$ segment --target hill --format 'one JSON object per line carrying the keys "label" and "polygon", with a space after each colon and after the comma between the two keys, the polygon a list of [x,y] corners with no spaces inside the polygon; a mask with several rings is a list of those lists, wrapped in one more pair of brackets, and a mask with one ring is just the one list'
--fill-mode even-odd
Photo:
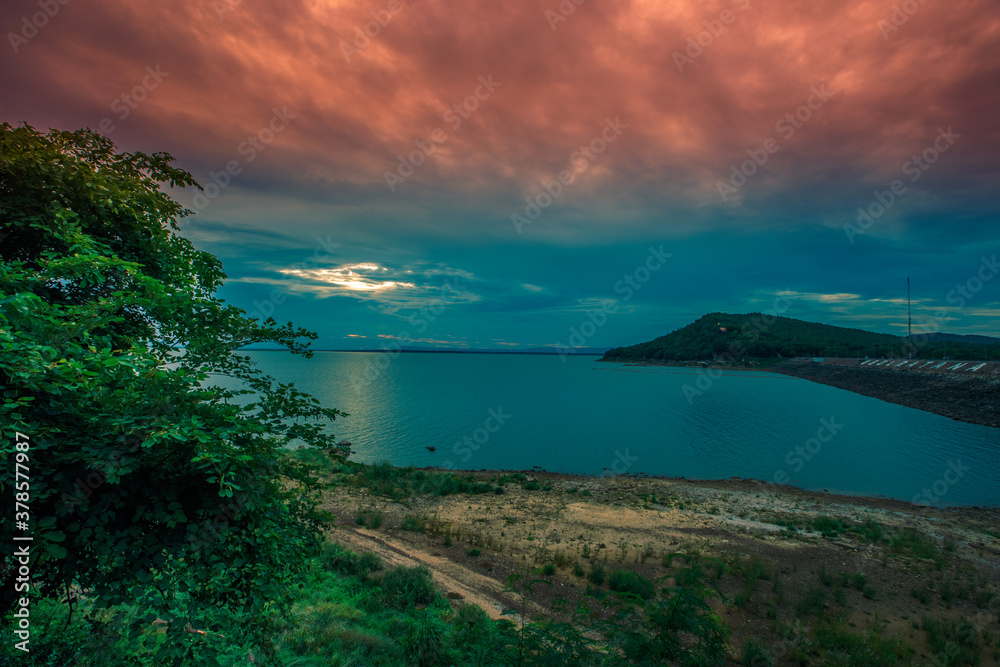
{"label": "hill", "polygon": [[[709,359],[723,356],[764,358],[809,356],[824,357],[877,357],[904,356],[907,343],[905,337],[810,322],[791,318],[768,316],[758,313],[741,314],[711,313],[682,328],[653,340],[626,347],[611,348],[603,359],[632,361],[647,360],[675,361]],[[964,337],[948,334],[913,335],[914,356],[918,358],[959,358],[978,359],[984,356],[983,342],[1000,342],[984,336],[971,337],[977,342],[960,342]]]}

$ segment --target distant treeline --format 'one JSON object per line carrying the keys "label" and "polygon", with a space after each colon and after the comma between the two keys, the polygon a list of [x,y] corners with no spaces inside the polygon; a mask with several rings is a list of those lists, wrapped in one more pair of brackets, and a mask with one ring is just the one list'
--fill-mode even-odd
{"label": "distant treeline", "polygon": [[810,356],[821,357],[905,357],[912,350],[914,358],[935,359],[939,358],[972,359],[1000,357],[1000,350],[993,344],[975,343],[946,340],[947,334],[914,334],[910,343],[903,337],[803,321],[795,319],[758,313],[742,314],[710,313],[683,328],[645,343],[610,349],[603,358],[610,360],[650,360],[677,361],[710,359],[723,356],[764,358]]}

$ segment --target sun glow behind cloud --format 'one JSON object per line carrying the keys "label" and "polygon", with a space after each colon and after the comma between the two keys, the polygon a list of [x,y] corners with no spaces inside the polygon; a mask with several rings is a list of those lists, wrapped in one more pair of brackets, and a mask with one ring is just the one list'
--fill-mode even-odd
{"label": "sun glow behind cloud", "polygon": [[349,290],[366,291],[396,289],[417,289],[415,283],[389,280],[379,280],[374,276],[380,272],[385,272],[389,270],[374,263],[358,263],[331,269],[281,269],[280,273],[338,286]]}

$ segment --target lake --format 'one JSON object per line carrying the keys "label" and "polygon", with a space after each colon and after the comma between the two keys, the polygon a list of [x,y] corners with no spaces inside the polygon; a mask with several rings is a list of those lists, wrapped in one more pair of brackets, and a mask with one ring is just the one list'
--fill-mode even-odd
{"label": "lake", "polygon": [[251,351],[260,369],[350,414],[329,429],[338,438],[352,441],[352,460],[462,469],[532,469],[591,475],[632,473],[700,479],[752,478],[786,483],[810,490],[893,498],[935,505],[1000,505],[1000,431],[885,402],[809,381],[765,372],[725,371],[713,380],[692,368],[636,367],[600,362],[594,357],[560,357],[556,355],[401,354],[318,352],[309,360],[283,352]]}

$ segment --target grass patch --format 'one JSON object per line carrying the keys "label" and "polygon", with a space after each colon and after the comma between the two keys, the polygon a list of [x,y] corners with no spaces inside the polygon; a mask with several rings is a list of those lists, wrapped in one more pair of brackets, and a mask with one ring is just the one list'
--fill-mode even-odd
{"label": "grass patch", "polygon": [[620,593],[633,594],[644,600],[648,600],[652,598],[654,594],[654,587],[652,582],[633,571],[620,569],[612,572],[608,580],[609,588]]}
{"label": "grass patch", "polygon": [[815,630],[816,643],[818,647],[829,652],[822,664],[850,665],[852,667],[886,667],[903,663],[912,654],[912,650],[902,641],[883,637],[884,624],[872,623],[864,632],[856,632],[841,621],[822,622]]}
{"label": "grass patch", "polygon": [[846,528],[842,520],[833,518],[826,515],[819,515],[813,522],[813,529],[821,533],[824,538],[834,538],[845,532]]}
{"label": "grass patch", "polygon": [[757,638],[751,637],[746,640],[740,654],[740,663],[746,667],[773,667],[776,663],[775,658],[771,652],[764,647],[764,646]]}
{"label": "grass patch", "polygon": [[933,618],[925,616],[921,621],[921,627],[925,634],[929,646],[938,665],[973,665],[978,664],[981,657],[981,650],[975,626],[970,622],[963,618],[957,621],[950,619]]}
{"label": "grass patch", "polygon": [[423,515],[418,515],[408,514],[403,517],[401,524],[401,529],[406,531],[417,532],[423,532],[426,524],[427,518]]}
{"label": "grass patch", "polygon": [[796,613],[802,616],[813,614],[818,615],[822,615],[827,597],[827,593],[824,589],[812,588],[806,594],[795,606]]}

